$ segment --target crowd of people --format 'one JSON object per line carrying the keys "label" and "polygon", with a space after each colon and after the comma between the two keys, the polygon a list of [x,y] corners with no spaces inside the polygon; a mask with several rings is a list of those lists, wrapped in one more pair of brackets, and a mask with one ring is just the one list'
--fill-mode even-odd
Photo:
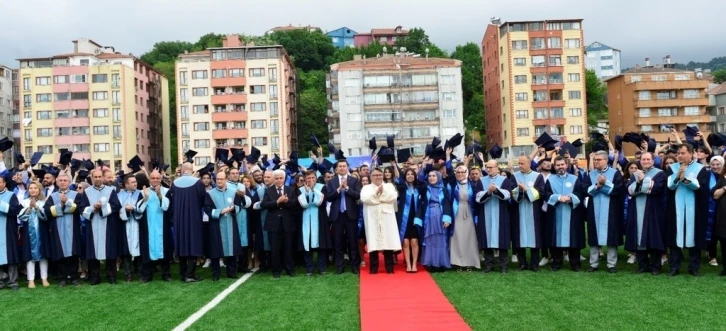
{"label": "crowd of people", "polygon": [[[409,150],[398,150],[396,162],[392,139],[372,157],[372,164],[364,163],[352,168],[341,151],[334,151],[336,163],[324,159],[321,146],[310,156],[315,160],[309,168],[299,166],[296,152],[283,161],[278,157],[267,161],[253,146],[248,156],[242,149],[217,149],[216,161],[195,172],[192,161],[195,151],[188,151],[172,182],[167,166],[157,164],[148,172],[137,157],[130,159],[128,172],[114,174],[104,163],[71,159],[72,153],[64,150],[56,167],[33,168],[41,156],[35,155],[27,162],[17,153],[18,166],[12,170],[0,165],[0,287],[18,288],[18,274],[24,271],[31,289],[38,279],[47,287],[52,273],[59,286],[101,283],[102,262],[108,282],[114,284],[121,269],[126,281],[150,282],[160,270],[162,281],[171,281],[170,263],[179,262],[179,280],[190,283],[202,280],[195,271],[201,265],[210,267],[215,281],[224,273],[231,279],[256,267],[278,279],[283,273],[294,277],[296,266],[304,268],[306,276],[325,275],[328,264],[334,264],[336,274],[344,273],[347,265],[355,275],[364,267],[373,275],[379,271],[379,252],[383,255],[385,272],[393,273],[401,251],[407,272],[416,273],[421,265],[431,271],[456,270],[508,271],[510,250],[519,270],[537,271],[551,262],[551,271],[559,271],[566,260],[573,271],[581,271],[583,259],[589,272],[597,271],[603,258],[608,272],[617,273],[618,250],[622,245],[629,253],[629,263],[637,263],[637,272],[658,275],[667,260],[671,276],[679,275],[685,247],[689,253],[688,273],[699,277],[702,253],[705,249],[712,265],[717,265],[717,242],[721,240],[721,258],[726,258],[726,214],[718,210],[726,207],[724,159],[719,153],[726,143],[721,136],[706,140],[699,132],[687,136],[689,143],[683,143],[674,131],[673,142],[659,146],[645,135],[627,134],[612,144],[607,136],[596,134],[585,167],[581,167],[576,157],[580,141],[560,145],[546,133],[538,139],[531,155],[518,156],[516,167],[499,165],[502,150],[496,146],[487,152],[493,159],[484,162],[485,153],[477,143],[469,146],[465,157],[457,159],[452,153],[462,139],[453,139],[443,144],[435,137],[422,161],[414,163]],[[632,161],[622,154],[622,142],[634,143],[638,149]],[[581,257],[581,250],[589,246],[589,257]],[[363,260],[364,252],[370,253],[369,266]]]}

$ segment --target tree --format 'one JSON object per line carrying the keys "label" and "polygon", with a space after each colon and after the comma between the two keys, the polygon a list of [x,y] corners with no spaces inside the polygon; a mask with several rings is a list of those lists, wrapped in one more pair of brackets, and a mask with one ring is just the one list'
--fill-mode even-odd
{"label": "tree", "polygon": [[597,120],[606,119],[608,115],[608,111],[605,99],[607,90],[602,82],[598,77],[594,70],[586,70],[586,92],[587,114],[587,122],[590,127],[593,127],[597,125]]}
{"label": "tree", "polygon": [[192,51],[200,51],[205,50],[209,48],[222,47],[223,45],[223,40],[226,36],[221,34],[209,33],[200,37],[200,38],[193,46]]}
{"label": "tree", "polygon": [[[325,92],[318,89],[303,89],[299,96],[299,106],[300,112],[298,115],[298,135],[299,151],[308,151],[314,149],[309,138],[311,135],[315,135],[324,147],[328,140],[328,127],[326,123],[327,109],[327,100]],[[303,152],[301,155],[305,155]]]}
{"label": "tree", "polygon": [[[486,137],[485,133],[486,129],[484,114],[484,97],[481,92],[475,92],[469,100],[464,105],[464,119],[466,127],[465,137],[467,138],[466,141],[471,141],[472,138],[478,135],[482,140]],[[484,141],[479,141],[483,144],[487,143]]]}
{"label": "tree", "polygon": [[184,53],[185,50],[190,50],[193,48],[194,44],[188,42],[176,41],[167,42],[167,41],[154,43],[152,50],[144,54],[140,58],[141,60],[153,66],[158,62],[175,62],[178,55]]}
{"label": "tree", "polygon": [[482,60],[479,46],[471,42],[464,45],[457,46],[451,56],[452,59],[456,59],[462,61],[461,68],[463,99],[466,101],[470,100],[475,93],[482,93],[483,88],[482,67]]}
{"label": "tree", "polygon": [[712,72],[713,77],[716,84],[721,84],[725,82],[726,82],[726,68],[724,69],[717,70]]}
{"label": "tree", "polygon": [[302,69],[303,71],[316,70],[325,70],[330,57],[335,53],[336,49],[333,45],[329,37],[318,31],[309,31],[305,29],[297,29],[286,31],[277,31],[271,34],[270,38],[284,47],[293,60],[295,67]]}
{"label": "tree", "polygon": [[405,47],[407,52],[411,52],[425,56],[426,49],[429,49],[429,57],[435,57],[446,58],[447,56],[446,52],[435,45],[429,40],[429,36],[425,33],[424,29],[416,27],[409,30],[408,35],[402,38],[397,39],[395,45],[397,48]]}

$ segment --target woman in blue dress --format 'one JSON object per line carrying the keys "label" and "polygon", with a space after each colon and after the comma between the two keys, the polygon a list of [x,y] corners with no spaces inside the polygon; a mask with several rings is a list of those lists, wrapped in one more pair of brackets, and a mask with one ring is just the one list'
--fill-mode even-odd
{"label": "woman in blue dress", "polygon": [[452,221],[451,202],[448,192],[444,187],[441,174],[437,171],[431,171],[428,175],[428,185],[421,195],[414,224],[422,228],[423,237],[420,239],[423,247],[422,264],[431,270],[436,271],[451,268],[448,245],[449,232],[448,228]]}
{"label": "woman in blue dress", "polygon": [[41,183],[34,181],[28,185],[28,198],[21,201],[21,211],[18,218],[24,225],[25,230],[22,251],[23,261],[27,261],[26,268],[28,283],[28,288],[35,288],[35,263],[38,262],[40,267],[40,274],[43,286],[48,288],[48,258],[50,255],[49,230],[46,217],[43,209],[44,205],[45,199],[41,190]]}

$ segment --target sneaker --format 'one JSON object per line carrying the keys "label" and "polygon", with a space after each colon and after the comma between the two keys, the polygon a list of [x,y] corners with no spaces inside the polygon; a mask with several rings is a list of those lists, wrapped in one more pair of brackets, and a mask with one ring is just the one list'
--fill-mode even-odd
{"label": "sneaker", "polygon": [[564,261],[570,261],[569,256],[569,254],[564,254]]}
{"label": "sneaker", "polygon": [[628,259],[627,262],[629,264],[633,264],[635,263],[636,257],[634,254],[630,254]]}
{"label": "sneaker", "polygon": [[202,268],[209,268],[211,262],[208,258],[203,265]]}
{"label": "sneaker", "polygon": [[[585,257],[581,255],[580,257],[580,261],[584,261],[587,259]],[[602,257],[602,252],[600,256]]]}
{"label": "sneaker", "polygon": [[226,266],[222,260],[220,260],[220,265],[221,269],[222,267],[226,267]]}
{"label": "sneaker", "polygon": [[518,262],[518,257],[516,255],[512,255],[512,260],[511,258],[512,263],[518,263],[519,261]]}
{"label": "sneaker", "polygon": [[485,261],[485,257],[480,255],[480,261],[483,262]]}
{"label": "sneaker", "polygon": [[497,257],[499,257],[499,251],[497,250],[494,251],[494,255],[495,259]]}
{"label": "sneaker", "polygon": [[668,260],[667,256],[663,255],[665,256],[662,256],[661,260],[661,264],[665,264],[669,261]]}
{"label": "sneaker", "polygon": [[540,260],[539,265],[541,267],[545,266],[550,262],[549,259],[546,257],[544,257]]}
{"label": "sneaker", "polygon": [[712,266],[718,266],[718,263],[716,258],[714,258],[710,260],[709,264]]}

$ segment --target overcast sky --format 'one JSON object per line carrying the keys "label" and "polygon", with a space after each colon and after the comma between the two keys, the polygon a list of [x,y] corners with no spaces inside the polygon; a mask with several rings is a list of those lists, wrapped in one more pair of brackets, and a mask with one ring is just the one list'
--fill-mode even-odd
{"label": "overcast sky", "polygon": [[405,28],[423,27],[436,45],[451,51],[458,44],[473,42],[479,44],[491,17],[496,16],[504,21],[583,18],[585,44],[598,41],[621,50],[623,67],[630,67],[648,57],[657,62],[670,53],[675,62],[707,61],[716,56],[726,56],[726,39],[720,29],[726,4],[724,0],[706,0],[695,2],[671,0],[586,0],[478,0],[417,1],[368,0],[360,1],[296,0],[122,0],[0,0],[0,21],[3,27],[0,31],[0,63],[13,67],[19,66],[15,59],[23,57],[38,57],[71,52],[73,39],[85,37],[107,46],[114,46],[118,51],[140,55],[149,50],[156,41],[182,40],[193,42],[207,32],[259,34],[275,26],[291,24],[320,26],[324,31],[346,26],[358,32],[368,32],[372,28],[385,28],[401,25]]}

